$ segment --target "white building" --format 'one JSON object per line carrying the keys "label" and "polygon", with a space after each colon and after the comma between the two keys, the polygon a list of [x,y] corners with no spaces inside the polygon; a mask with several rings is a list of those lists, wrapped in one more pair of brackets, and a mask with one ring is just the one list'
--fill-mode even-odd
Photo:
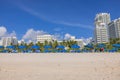
{"label": "white building", "polygon": [[109,42],[108,35],[107,27],[106,24],[101,24],[98,26],[96,26],[95,31],[95,43],[105,43]]}
{"label": "white building", "polygon": [[0,40],[0,46],[2,46],[2,40]]}
{"label": "white building", "polygon": [[37,35],[37,42],[44,43],[46,41],[50,42],[51,41],[54,39],[52,35]]}
{"label": "white building", "polygon": [[84,47],[84,43],[83,39],[76,39],[74,40],[78,42],[77,43],[82,49]]}
{"label": "white building", "polygon": [[100,14],[96,14],[95,21],[95,25],[100,24],[98,23],[103,23],[107,24],[111,22],[110,14],[108,13],[98,13]]}
{"label": "white building", "polygon": [[19,45],[24,44],[25,44],[25,42],[22,38],[22,40],[19,40],[18,43]]}
{"label": "white building", "polygon": [[94,33],[95,31],[94,35],[95,39],[94,37],[95,41],[95,43],[105,43],[109,42],[108,35],[108,28],[107,30],[108,26],[108,22],[109,24],[111,20],[110,18],[110,14],[106,13],[99,13],[101,14],[97,14],[95,18],[95,29]]}
{"label": "white building", "polygon": [[75,40],[75,36],[71,36],[70,39],[71,40]]}
{"label": "white building", "polygon": [[120,18],[119,18],[117,19],[116,19],[109,23],[108,26],[109,38],[120,38]]}
{"label": "white building", "polygon": [[3,37],[1,38],[2,44],[4,47],[8,46],[12,44],[13,45],[17,45],[18,43],[18,41],[16,37]]}

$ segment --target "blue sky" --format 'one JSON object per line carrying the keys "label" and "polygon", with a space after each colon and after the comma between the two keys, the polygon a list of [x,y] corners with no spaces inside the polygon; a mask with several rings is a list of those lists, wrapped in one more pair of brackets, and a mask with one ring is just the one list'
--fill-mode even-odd
{"label": "blue sky", "polygon": [[15,32],[18,38],[19,39],[23,38],[24,34],[25,36],[28,30],[32,29],[35,31],[40,31],[51,34],[58,34],[62,36],[63,36],[67,33],[70,33],[68,34],[78,37],[76,38],[86,37],[84,38],[93,37],[94,23],[95,14],[103,12],[107,12],[111,14],[111,18],[112,20],[117,18],[120,17],[120,1],[118,0],[0,0],[0,26],[5,26],[5,29],[6,27],[8,33],[10,33],[13,31]]}

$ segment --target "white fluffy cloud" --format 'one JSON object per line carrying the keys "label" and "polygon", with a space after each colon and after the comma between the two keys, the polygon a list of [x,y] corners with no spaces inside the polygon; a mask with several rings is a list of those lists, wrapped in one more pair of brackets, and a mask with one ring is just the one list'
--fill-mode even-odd
{"label": "white fluffy cloud", "polygon": [[64,39],[66,40],[70,39],[72,35],[71,35],[68,33],[66,33]]}
{"label": "white fluffy cloud", "polygon": [[0,37],[4,36],[5,34],[6,36],[7,30],[4,26],[0,26]]}
{"label": "white fluffy cloud", "polygon": [[0,37],[9,36],[16,36],[16,34],[14,30],[12,33],[8,33],[7,29],[5,28],[7,27],[1,26],[0,27]]}
{"label": "white fluffy cloud", "polygon": [[47,34],[47,33],[41,30],[28,29],[24,36],[23,35],[23,39],[29,41],[27,40],[32,40],[32,41],[36,40],[37,35],[40,35]]}

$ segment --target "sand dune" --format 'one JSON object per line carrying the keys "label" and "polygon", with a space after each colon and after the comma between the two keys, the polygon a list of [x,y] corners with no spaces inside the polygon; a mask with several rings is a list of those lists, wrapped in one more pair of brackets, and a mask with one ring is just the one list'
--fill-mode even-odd
{"label": "sand dune", "polygon": [[120,54],[97,54],[91,53],[93,54],[56,54],[52,53],[50,54],[0,54],[0,80],[120,80]]}

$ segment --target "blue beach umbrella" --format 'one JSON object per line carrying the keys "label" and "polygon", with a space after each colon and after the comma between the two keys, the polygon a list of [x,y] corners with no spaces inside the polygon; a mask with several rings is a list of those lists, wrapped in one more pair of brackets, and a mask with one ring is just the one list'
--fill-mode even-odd
{"label": "blue beach umbrella", "polygon": [[94,48],[93,45],[89,44],[87,45],[85,45],[85,47],[90,48]]}
{"label": "blue beach umbrella", "polygon": [[81,47],[75,44],[70,47],[74,49],[79,49]]}
{"label": "blue beach umbrella", "polygon": [[39,49],[40,47],[41,46],[34,45],[30,48],[35,49]]}
{"label": "blue beach umbrella", "polygon": [[51,48],[53,47],[49,45],[45,45],[44,48],[47,49]]}
{"label": "blue beach umbrella", "polygon": [[6,48],[10,49],[14,49],[16,47],[14,46],[10,45],[12,46],[7,46]]}
{"label": "blue beach umbrella", "polygon": [[100,44],[96,47],[101,48],[103,48],[107,45],[103,44]]}
{"label": "blue beach umbrella", "polygon": [[21,46],[23,45],[17,47],[20,49],[23,49],[27,47],[25,46]]}
{"label": "blue beach umbrella", "polygon": [[120,48],[120,44],[114,44],[111,46],[118,48]]}
{"label": "blue beach umbrella", "polygon": [[59,49],[63,49],[66,48],[62,45],[59,45],[55,48]]}
{"label": "blue beach umbrella", "polygon": [[0,46],[0,50],[2,48],[4,48],[4,46]]}

